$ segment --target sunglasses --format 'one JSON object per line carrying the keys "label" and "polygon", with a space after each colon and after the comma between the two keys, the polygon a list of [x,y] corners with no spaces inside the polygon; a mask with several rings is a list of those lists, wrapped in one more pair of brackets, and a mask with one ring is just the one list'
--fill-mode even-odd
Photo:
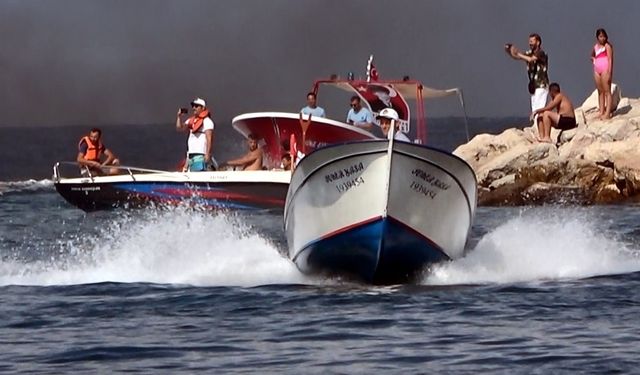
{"label": "sunglasses", "polygon": [[192,108],[195,108],[193,109],[198,108],[202,108],[202,106],[200,105],[192,105]]}
{"label": "sunglasses", "polygon": [[350,106],[354,108],[358,106],[358,104],[351,104]]}

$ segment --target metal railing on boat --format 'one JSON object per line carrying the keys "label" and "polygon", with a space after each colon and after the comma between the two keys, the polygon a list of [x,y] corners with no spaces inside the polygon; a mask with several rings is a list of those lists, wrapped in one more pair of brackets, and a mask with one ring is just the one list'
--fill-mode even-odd
{"label": "metal railing on boat", "polygon": [[[82,175],[80,177],[89,178],[93,183],[94,177],[103,176],[107,176],[110,174],[102,175],[95,175],[88,166],[81,166],[76,162],[69,162],[63,161],[61,162],[56,162],[53,167],[53,179],[55,183],[66,177],[61,176],[60,169],[61,165],[73,166],[80,169]],[[101,170],[112,170],[114,169],[124,171],[131,177],[132,181],[135,181],[135,174],[146,173],[168,173],[169,171],[135,167],[131,166],[117,165],[101,166]]]}

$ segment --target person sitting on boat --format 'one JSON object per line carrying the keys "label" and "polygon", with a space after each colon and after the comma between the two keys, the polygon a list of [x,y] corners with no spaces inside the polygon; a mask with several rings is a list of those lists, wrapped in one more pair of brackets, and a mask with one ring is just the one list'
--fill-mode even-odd
{"label": "person sitting on boat", "polygon": [[81,173],[84,175],[104,175],[106,171],[109,174],[118,174],[118,168],[110,168],[104,171],[103,167],[108,166],[118,166],[120,163],[118,158],[107,148],[101,143],[101,130],[98,128],[93,128],[88,135],[81,138],[78,145],[77,163],[81,166]]}
{"label": "person sitting on boat", "polygon": [[176,129],[179,131],[189,131],[187,158],[183,171],[204,171],[217,168],[217,164],[212,155],[212,150],[214,123],[211,118],[209,110],[207,109],[205,100],[196,97],[191,103],[193,115],[183,122],[181,116],[186,113],[186,109],[179,109],[176,120]]}
{"label": "person sitting on boat", "polygon": [[292,162],[291,155],[288,153],[286,153],[282,156],[281,161],[281,167],[286,171],[290,171],[292,167]]}
{"label": "person sitting on boat", "polygon": [[315,92],[309,92],[307,95],[307,106],[303,107],[300,112],[305,115],[311,115],[315,117],[326,117],[325,110],[321,107],[317,106],[317,98]]}
{"label": "person sitting on boat", "polygon": [[395,121],[395,126],[394,139],[407,142],[410,142],[410,140],[404,133],[400,131],[399,126],[400,125],[398,113],[392,108],[386,108],[381,110],[376,118],[379,122],[382,132],[388,139],[392,121]]}
{"label": "person sitting on boat", "polygon": [[373,122],[373,116],[371,112],[366,108],[362,107],[361,100],[359,96],[354,95],[351,98],[350,104],[351,108],[348,113],[346,121],[347,123],[363,129],[369,131],[373,130],[374,125]]}
{"label": "person sitting on boat", "polygon": [[282,141],[283,153],[288,155],[291,159],[292,167],[298,164],[301,159],[305,157],[305,154],[300,150],[298,150],[297,142],[293,133],[290,138]]}
{"label": "person sitting on boat", "polygon": [[257,137],[251,134],[247,137],[248,152],[240,158],[227,161],[224,165],[236,167],[241,167],[243,171],[251,171],[262,170],[263,158],[263,153],[262,149],[258,145],[258,141]]}

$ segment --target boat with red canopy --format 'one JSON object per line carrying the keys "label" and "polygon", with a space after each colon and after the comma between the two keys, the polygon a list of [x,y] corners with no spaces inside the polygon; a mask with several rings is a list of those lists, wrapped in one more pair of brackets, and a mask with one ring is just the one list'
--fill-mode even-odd
{"label": "boat with red canopy", "polygon": [[[306,156],[297,164],[290,181],[284,212],[284,226],[291,259],[302,272],[314,275],[345,277],[376,284],[392,284],[419,281],[432,264],[462,258],[475,213],[477,198],[477,184],[474,171],[466,162],[450,153],[426,145],[427,138],[423,99],[457,94],[463,105],[461,90],[434,90],[424,87],[420,82],[407,79],[400,81],[318,81],[314,88],[329,85],[356,93],[374,113],[378,112],[388,138],[357,141],[323,147]],[[417,115],[412,118],[407,100],[413,100]],[[396,137],[396,129],[414,138]],[[306,140],[316,141],[309,134]],[[307,128],[317,125],[313,121]]]}
{"label": "boat with red canopy", "polygon": [[[247,138],[251,134],[259,139],[265,153],[268,166],[278,166],[283,154],[289,152],[288,144],[292,134],[299,144],[298,149],[306,154],[327,145],[361,140],[378,139],[381,134],[368,131],[340,120],[285,112],[257,112],[238,115],[232,121],[232,126]],[[463,111],[465,111],[462,91],[457,88],[442,90],[426,87],[419,81],[406,78],[399,80],[374,80],[371,73],[372,67],[370,58],[366,79],[344,79],[334,78],[315,81],[311,91],[320,99],[325,88],[335,88],[359,97],[363,107],[371,111],[374,117],[385,108],[393,108],[399,115],[400,131],[413,137],[413,143],[426,144],[427,131],[423,100],[457,95]],[[414,101],[416,113],[412,115],[408,101]]]}

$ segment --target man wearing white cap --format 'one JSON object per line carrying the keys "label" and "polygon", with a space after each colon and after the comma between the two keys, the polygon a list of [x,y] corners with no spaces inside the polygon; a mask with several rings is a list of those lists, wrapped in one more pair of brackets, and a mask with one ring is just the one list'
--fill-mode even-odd
{"label": "man wearing white cap", "polygon": [[187,158],[183,171],[207,171],[211,166],[214,170],[217,166],[216,160],[212,157],[212,148],[214,124],[210,117],[210,113],[206,107],[206,103],[204,99],[200,98],[196,98],[191,103],[193,115],[183,122],[180,117],[188,111],[181,109],[177,113],[176,126],[177,131],[189,131]]}
{"label": "man wearing white cap", "polygon": [[407,142],[410,142],[410,139],[403,133],[399,129],[399,118],[398,114],[394,109],[390,108],[385,108],[379,112],[376,118],[379,122],[382,131],[384,136],[388,138],[391,127],[392,120],[395,121],[395,129],[394,139]]}

